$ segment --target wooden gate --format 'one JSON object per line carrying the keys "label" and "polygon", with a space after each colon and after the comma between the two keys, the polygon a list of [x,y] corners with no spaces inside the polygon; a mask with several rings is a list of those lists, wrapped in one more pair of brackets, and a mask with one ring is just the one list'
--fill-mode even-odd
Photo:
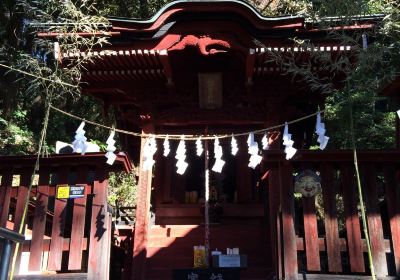
{"label": "wooden gate", "polygon": [[[280,205],[275,208],[271,216],[276,215],[277,234],[276,238],[278,263],[277,272],[282,279],[353,279],[356,274],[358,279],[370,275],[365,237],[362,228],[357,188],[355,176],[352,152],[337,151],[333,152],[307,151],[299,152],[294,160],[286,161],[281,152],[266,152],[265,163],[279,175],[279,189],[272,190],[278,194]],[[400,272],[400,195],[398,172],[400,165],[400,152],[380,152],[359,152],[359,159],[363,193],[367,214],[367,220],[375,272],[378,277],[389,279],[398,279]],[[311,198],[295,196],[293,187],[294,183],[294,175],[305,169],[310,169],[318,173],[321,178],[322,194]],[[271,192],[270,197],[275,197]]]}
{"label": "wooden gate", "polygon": [[[30,194],[30,198],[25,235],[26,240],[19,253],[16,270],[17,274],[23,275],[40,274],[43,279],[45,274],[52,274],[55,279],[54,273],[75,273],[77,279],[108,279],[111,236],[111,216],[107,203],[108,177],[110,171],[130,171],[132,167],[126,155],[118,155],[113,166],[108,166],[103,153],[91,153],[83,156],[78,154],[56,155],[41,159],[39,172],[35,179],[35,184]],[[35,160],[35,156],[25,156],[21,157],[0,157],[1,180],[0,191],[0,225],[18,232],[21,222],[24,205],[27,195],[29,183]],[[85,186],[84,197],[72,199],[59,199],[55,198],[56,186],[62,184],[81,184]],[[24,275],[15,278],[27,279]]]}

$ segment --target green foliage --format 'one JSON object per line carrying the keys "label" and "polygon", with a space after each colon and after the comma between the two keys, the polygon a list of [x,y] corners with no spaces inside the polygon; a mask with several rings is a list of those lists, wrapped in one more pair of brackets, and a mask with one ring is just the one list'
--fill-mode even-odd
{"label": "green foliage", "polygon": [[137,193],[137,188],[136,181],[135,172],[128,173],[111,173],[110,175],[109,182],[108,203],[112,205],[116,204],[117,199],[120,206],[129,206],[131,207],[136,205]]}
{"label": "green foliage", "polygon": [[34,153],[35,149],[33,138],[33,132],[27,128],[25,119],[26,111],[15,110],[13,116],[13,121],[15,122],[10,122],[0,117],[0,137],[1,139],[0,144],[0,148],[3,154],[25,154]]}
{"label": "green foliage", "polygon": [[[355,126],[355,139],[358,148],[378,149],[394,147],[395,125],[395,114],[390,112],[395,110],[388,105],[391,101],[380,95],[383,86],[399,75],[400,59],[400,8],[397,2],[389,0],[385,1],[370,1],[366,0],[348,1],[336,1],[320,0],[310,2],[311,6],[304,10],[297,10],[297,14],[306,10],[307,24],[316,26],[321,29],[329,30],[327,38],[342,46],[352,46],[352,57],[345,55],[332,56],[329,52],[310,52],[308,61],[299,63],[296,52],[289,52],[285,54],[270,52],[270,61],[284,67],[288,76],[292,77],[293,81],[306,83],[312,93],[326,95],[326,114],[328,133],[331,138],[329,148],[351,148],[349,105],[352,109]],[[377,28],[368,32],[354,30],[350,33],[344,29],[331,29],[333,19],[336,26],[343,26],[354,23],[358,15],[364,15],[372,13],[385,14],[381,21],[378,20]],[[313,50],[316,46],[309,41],[292,38],[295,47]],[[361,46],[361,39],[363,34],[367,35],[369,44],[365,51]],[[318,65],[318,71],[312,66]],[[383,108],[379,108],[382,104],[386,104]]]}

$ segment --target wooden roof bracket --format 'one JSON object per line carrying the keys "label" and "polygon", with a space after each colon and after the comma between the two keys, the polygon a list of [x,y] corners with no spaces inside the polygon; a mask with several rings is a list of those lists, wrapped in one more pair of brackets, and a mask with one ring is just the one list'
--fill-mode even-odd
{"label": "wooden roof bracket", "polygon": [[250,94],[253,83],[254,66],[255,62],[255,49],[250,48],[246,60],[246,79],[245,83],[246,89],[246,94]]}
{"label": "wooden roof bracket", "polygon": [[160,60],[162,65],[163,66],[165,75],[167,79],[167,84],[166,84],[169,89],[171,89],[175,87],[172,77],[172,70],[169,59],[168,52],[167,50],[163,49],[164,50],[160,50],[159,55]]}

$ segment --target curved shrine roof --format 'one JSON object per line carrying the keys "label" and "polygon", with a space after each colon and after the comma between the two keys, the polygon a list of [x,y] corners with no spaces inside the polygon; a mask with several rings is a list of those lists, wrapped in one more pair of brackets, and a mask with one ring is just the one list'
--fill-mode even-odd
{"label": "curved shrine roof", "polygon": [[122,31],[146,33],[150,33],[166,31],[166,24],[168,29],[180,20],[202,20],[223,19],[227,20],[238,19],[251,25],[258,30],[283,29],[303,28],[305,20],[304,17],[296,16],[264,17],[252,6],[245,2],[228,0],[206,1],[197,0],[187,1],[173,1],[165,6],[150,19],[146,20],[142,20],[114,17],[110,17],[109,19],[113,27],[113,31]]}

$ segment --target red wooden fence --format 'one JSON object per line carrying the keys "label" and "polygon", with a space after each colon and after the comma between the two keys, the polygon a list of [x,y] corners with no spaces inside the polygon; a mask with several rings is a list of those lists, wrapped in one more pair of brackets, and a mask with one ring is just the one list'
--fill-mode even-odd
{"label": "red wooden fence", "polygon": [[[24,275],[38,272],[45,273],[54,271],[63,273],[78,272],[87,273],[87,279],[108,279],[110,247],[111,241],[111,215],[107,209],[107,203],[108,175],[110,171],[130,171],[132,167],[126,155],[118,155],[117,159],[113,166],[108,166],[103,153],[95,153],[82,156],[76,154],[56,155],[41,159],[38,183],[34,186],[30,195],[30,201],[25,235],[27,240],[23,245],[19,256],[17,272],[22,271]],[[24,205],[28,190],[29,182],[35,159],[32,155],[21,157],[0,157],[0,169],[2,177],[0,187],[0,226],[17,231],[20,227]],[[55,196],[57,184],[82,184],[86,185],[84,197],[75,199],[57,199]],[[17,179],[19,175],[19,183]]]}
{"label": "red wooden fence", "polygon": [[[288,279],[298,279],[299,273],[314,274],[330,274],[353,275],[370,275],[368,263],[366,240],[362,230],[359,206],[359,201],[354,169],[352,152],[348,151],[333,152],[307,151],[299,152],[293,160],[286,161],[281,152],[268,151],[264,157],[266,165],[273,170],[279,170],[280,176],[280,208],[275,209],[281,221],[281,230],[278,236],[278,244],[283,243],[277,250],[282,252],[283,278]],[[361,170],[362,186],[367,213],[367,219],[375,271],[378,277],[400,276],[400,195],[398,172],[400,168],[400,152],[359,152],[359,163]],[[293,191],[294,175],[304,169],[312,169],[321,176],[322,193],[316,197],[308,198],[304,197],[296,198]]]}

